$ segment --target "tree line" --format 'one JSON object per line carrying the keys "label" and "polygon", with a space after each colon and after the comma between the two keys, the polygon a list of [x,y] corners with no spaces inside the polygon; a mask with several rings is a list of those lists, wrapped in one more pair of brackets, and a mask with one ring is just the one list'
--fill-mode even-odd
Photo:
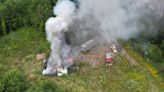
{"label": "tree line", "polygon": [[5,35],[11,31],[14,31],[19,28],[22,27],[26,26],[27,27],[33,27],[37,30],[39,31],[44,30],[44,24],[48,17],[53,16],[52,9],[56,2],[56,0],[0,0],[0,36]]}
{"label": "tree line", "polygon": [[[164,60],[164,34],[163,36],[164,32],[164,16],[161,17],[157,19],[154,18],[150,19],[148,18],[146,22],[144,23],[145,29],[143,32],[141,32],[138,38],[136,38],[134,42],[136,42],[135,46],[133,47],[136,47],[137,51],[138,51],[147,58],[152,61],[157,62],[163,62]],[[154,27],[154,28],[151,27],[155,26]],[[138,42],[138,47],[137,45]]]}

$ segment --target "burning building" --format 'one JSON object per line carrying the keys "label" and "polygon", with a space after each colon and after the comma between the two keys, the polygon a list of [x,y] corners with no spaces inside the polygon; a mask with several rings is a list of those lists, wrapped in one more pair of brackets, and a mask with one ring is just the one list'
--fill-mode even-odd
{"label": "burning building", "polygon": [[[73,59],[71,59],[71,55],[70,54],[71,50],[71,46],[68,44],[67,44],[65,36],[65,32],[68,31],[68,28],[70,20],[66,19],[74,13],[74,9],[75,9],[74,3],[73,3],[68,0],[69,1],[64,1],[55,7],[54,8],[54,12],[56,13],[57,17],[52,17],[47,20],[46,25],[47,40],[51,43],[51,52],[47,62],[47,67],[43,70],[42,74],[45,75],[51,75],[58,74],[60,76],[64,74],[67,74],[67,70],[68,66],[72,64],[73,63]],[[59,9],[66,9],[65,11],[61,10]]]}
{"label": "burning building", "polygon": [[[47,67],[44,71],[43,69],[43,75],[51,74],[55,74],[60,70],[61,73],[63,67],[63,69],[67,69],[66,68],[69,64],[67,62],[67,58],[71,57],[70,56],[71,47],[66,43],[65,36],[64,32],[68,30],[66,29],[68,25],[66,21],[61,17],[57,17],[55,18],[51,18],[46,22],[46,26],[47,38],[48,40],[51,44],[51,51],[50,56],[47,63]],[[55,29],[56,28],[58,29]]]}

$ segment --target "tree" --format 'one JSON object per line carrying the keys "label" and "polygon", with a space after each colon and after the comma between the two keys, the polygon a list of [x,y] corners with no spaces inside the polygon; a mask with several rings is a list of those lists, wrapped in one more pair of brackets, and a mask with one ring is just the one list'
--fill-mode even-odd
{"label": "tree", "polygon": [[[44,30],[44,24],[49,17],[52,16],[53,16],[52,9],[54,8],[51,6],[55,5],[56,1],[57,0],[30,0],[30,3],[29,0],[5,0],[2,2],[0,2],[0,21],[1,31],[2,29],[2,21],[3,23],[3,30],[7,30],[3,32],[5,32],[14,31],[19,28],[22,27],[33,27],[37,30]],[[2,17],[5,16],[5,18]]]}
{"label": "tree", "polygon": [[160,49],[159,49],[157,45],[151,44],[150,43],[148,53],[148,57],[154,61],[159,62],[163,61],[162,60],[162,53]]}
{"label": "tree", "polygon": [[6,35],[6,21],[4,17],[3,16],[1,26],[2,30],[2,34],[5,35]]}
{"label": "tree", "polygon": [[163,40],[160,46],[160,49],[161,47],[163,58],[164,56],[164,40]]}

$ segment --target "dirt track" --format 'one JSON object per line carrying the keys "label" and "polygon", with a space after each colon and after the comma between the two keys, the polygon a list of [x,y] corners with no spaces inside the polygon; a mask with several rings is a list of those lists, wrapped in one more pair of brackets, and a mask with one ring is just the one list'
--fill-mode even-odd
{"label": "dirt track", "polygon": [[125,56],[128,60],[131,65],[139,65],[133,58],[129,56],[127,52],[122,48],[121,55]]}

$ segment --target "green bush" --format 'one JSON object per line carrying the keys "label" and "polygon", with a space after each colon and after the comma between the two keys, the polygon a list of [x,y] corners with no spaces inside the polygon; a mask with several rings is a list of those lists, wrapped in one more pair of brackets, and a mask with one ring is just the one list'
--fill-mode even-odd
{"label": "green bush", "polygon": [[164,41],[163,39],[160,46],[162,52],[163,58],[164,56]]}
{"label": "green bush", "polygon": [[38,81],[40,82],[36,85],[30,87],[26,92],[66,92],[61,88],[59,87],[54,83],[50,81]]}
{"label": "green bush", "polygon": [[56,0],[5,0],[2,2],[0,2],[0,30],[0,35],[2,35],[7,32],[11,31],[15,31],[17,29],[21,27],[25,27],[25,26],[29,27],[33,27],[37,30],[40,31],[44,31],[44,24],[47,19],[51,16],[53,16],[52,10],[52,6],[56,3]]}
{"label": "green bush", "polygon": [[149,58],[157,62],[163,62],[161,61],[162,57],[162,53],[160,49],[159,50],[158,46],[151,44],[149,47],[149,52],[148,50],[149,54],[148,52],[148,57],[151,57]]}
{"label": "green bush", "polygon": [[5,74],[2,78],[0,82],[0,92],[23,92],[27,89],[29,85],[25,78],[25,74],[24,76],[23,72],[21,72],[18,70],[13,70]]}
{"label": "green bush", "polygon": [[6,22],[4,16],[2,19],[2,31],[3,35],[6,35]]}

